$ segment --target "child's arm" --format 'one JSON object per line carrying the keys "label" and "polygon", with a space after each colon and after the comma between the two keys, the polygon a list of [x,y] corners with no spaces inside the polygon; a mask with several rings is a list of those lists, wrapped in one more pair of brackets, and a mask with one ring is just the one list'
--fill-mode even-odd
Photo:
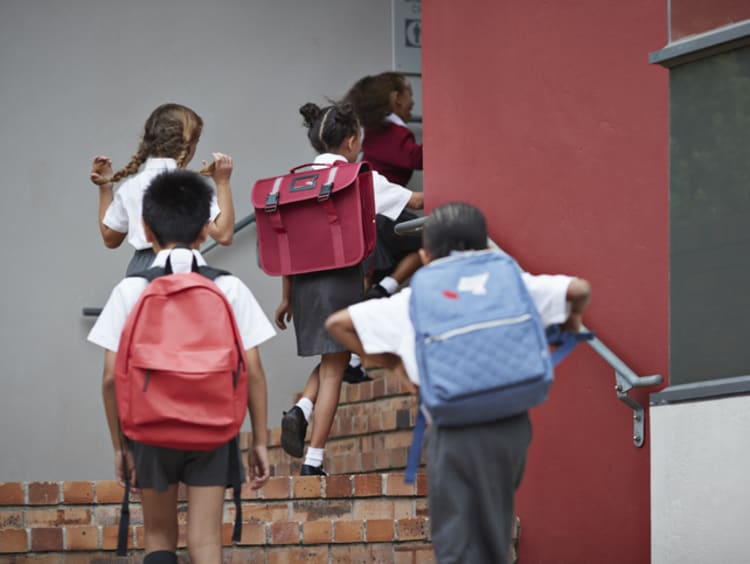
{"label": "child's arm", "polygon": [[570,314],[566,321],[561,326],[563,330],[574,332],[580,331],[582,320],[582,315],[590,300],[591,296],[591,285],[587,280],[576,278],[567,286],[566,299],[570,306]]}
{"label": "child's arm", "polygon": [[135,468],[131,452],[126,445],[125,439],[121,432],[118,418],[115,391],[115,376],[114,372],[116,353],[105,349],[102,391],[105,411],[115,458],[115,468],[116,478],[122,487],[127,479],[133,489],[136,485]]}
{"label": "child's arm", "polygon": [[282,298],[280,303],[276,310],[274,318],[276,324],[280,329],[285,330],[287,326],[287,323],[291,321],[293,315],[291,299],[292,297],[292,280],[290,276],[282,276]]}
{"label": "child's arm", "polygon": [[113,173],[111,163],[111,159],[105,156],[96,156],[92,164],[92,169],[90,175],[90,179],[99,189],[99,206],[98,215],[100,232],[106,248],[116,248],[120,246],[125,239],[127,234],[116,231],[105,225],[103,222],[106,212],[113,200],[113,184],[109,180]]}
{"label": "child's arm", "polygon": [[264,372],[257,347],[246,350],[249,377],[248,386],[248,409],[251,420],[253,443],[248,452],[249,477],[252,489],[260,489],[270,476],[270,468],[267,450],[268,431],[267,426],[267,386]]}
{"label": "child's arm", "polygon": [[325,324],[326,330],[348,349],[362,357],[368,357],[374,364],[393,371],[399,375],[407,391],[413,394],[417,394],[417,387],[408,377],[399,356],[391,353],[367,354],[357,332],[348,309],[342,309],[329,316]]}
{"label": "child's arm", "polygon": [[232,157],[221,153],[212,153],[215,160],[215,166],[213,170],[212,177],[216,185],[217,201],[220,211],[219,215],[209,224],[209,235],[218,243],[224,245],[230,245],[233,241],[235,217],[231,188],[230,179],[233,167]]}
{"label": "child's arm", "polygon": [[424,193],[420,192],[413,192],[408,202],[406,207],[413,209],[418,209],[420,210],[424,208]]}

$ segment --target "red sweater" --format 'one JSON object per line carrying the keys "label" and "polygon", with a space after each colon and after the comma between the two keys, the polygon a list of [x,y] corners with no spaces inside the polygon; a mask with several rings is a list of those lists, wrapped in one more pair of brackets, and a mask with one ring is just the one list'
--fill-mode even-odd
{"label": "red sweater", "polygon": [[422,145],[416,143],[414,134],[409,128],[389,122],[384,127],[374,130],[366,129],[362,146],[363,160],[368,161],[374,169],[383,175],[391,182],[404,186],[408,183],[414,170],[423,170]]}

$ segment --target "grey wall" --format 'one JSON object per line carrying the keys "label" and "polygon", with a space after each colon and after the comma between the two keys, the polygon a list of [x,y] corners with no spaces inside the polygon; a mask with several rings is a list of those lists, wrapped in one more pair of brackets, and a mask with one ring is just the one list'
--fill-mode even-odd
{"label": "grey wall", "polygon": [[711,562],[726,564],[742,564],[748,562],[747,533],[747,513],[750,503],[747,470],[750,465],[750,450],[748,446],[748,428],[750,424],[750,396],[740,396],[667,405],[652,406],[650,410],[651,486],[651,531],[653,564],[700,564]]}
{"label": "grey wall", "polygon": [[[90,161],[97,152],[112,157],[116,166],[124,164],[134,151],[146,116],[161,102],[176,101],[192,107],[204,118],[205,126],[194,165],[217,150],[233,155],[236,165],[232,180],[237,218],[250,212],[249,192],[254,179],[275,174],[313,158],[297,110],[302,103],[341,95],[359,76],[392,68],[390,2],[383,0],[245,0],[205,2],[194,0],[66,0],[0,0],[0,164],[4,187],[0,218],[4,231],[2,258],[4,272],[0,302],[0,379],[0,481],[34,480],[111,479],[111,451],[100,398],[102,351],[84,341],[93,320],[81,316],[81,307],[102,305],[123,272],[132,251],[126,245],[115,251],[104,249],[97,229],[97,191],[87,180]],[[269,425],[274,427],[293,393],[300,390],[314,361],[298,359],[291,331],[260,347],[269,382]],[[279,280],[267,278],[256,266],[254,229],[238,235],[231,249],[219,248],[207,257],[214,265],[232,270],[252,288],[269,317],[279,301]]]}

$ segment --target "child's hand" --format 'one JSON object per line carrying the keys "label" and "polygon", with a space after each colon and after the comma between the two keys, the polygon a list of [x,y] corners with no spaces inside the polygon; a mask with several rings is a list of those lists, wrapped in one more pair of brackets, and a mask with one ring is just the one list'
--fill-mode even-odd
{"label": "child's hand", "polygon": [[90,179],[95,185],[100,186],[110,184],[113,173],[111,159],[105,156],[98,155],[94,158],[90,175]]}
{"label": "child's hand", "polygon": [[203,167],[200,172],[200,174],[212,177],[215,183],[229,182],[233,167],[233,161],[231,157],[222,153],[213,153],[214,162],[210,163],[206,161],[202,161]]}
{"label": "child's hand", "polygon": [[420,210],[424,208],[424,193],[420,192],[413,192],[406,206],[411,209],[416,209]]}
{"label": "child's hand", "polygon": [[115,451],[115,473],[118,483],[123,487],[125,487],[126,479],[130,484],[132,491],[137,491],[136,482],[136,475],[134,462],[131,450],[127,450],[125,451]]}
{"label": "child's hand", "polygon": [[270,467],[268,459],[267,447],[263,445],[251,447],[248,452],[249,481],[253,490],[261,488],[270,476]]}
{"label": "child's hand", "polygon": [[287,323],[291,321],[293,313],[292,310],[292,305],[288,299],[283,299],[280,304],[277,308],[275,314],[275,322],[278,327],[284,331],[287,327]]}
{"label": "child's hand", "polygon": [[564,331],[575,333],[579,332],[582,324],[582,314],[573,312],[564,323],[562,323],[560,327]]}
{"label": "child's hand", "polygon": [[408,375],[402,362],[400,362],[390,369],[399,377],[401,386],[404,390],[413,395],[418,395],[419,391],[418,386],[411,381]]}

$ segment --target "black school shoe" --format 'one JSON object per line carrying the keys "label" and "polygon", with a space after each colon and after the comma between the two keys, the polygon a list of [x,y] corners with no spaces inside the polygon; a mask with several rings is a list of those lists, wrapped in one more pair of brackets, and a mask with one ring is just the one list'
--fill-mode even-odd
{"label": "black school shoe", "polygon": [[366,372],[361,365],[355,366],[347,365],[344,374],[343,381],[352,384],[357,384],[373,380]]}
{"label": "black school shoe", "polygon": [[385,297],[390,296],[388,292],[384,287],[379,284],[375,284],[368,289],[365,295],[365,299],[376,299]]}
{"label": "black school shoe", "polygon": [[308,424],[300,407],[295,405],[288,411],[284,412],[281,424],[282,431],[281,436],[281,445],[284,451],[292,457],[302,458],[304,450],[304,443]]}
{"label": "black school shoe", "polygon": [[322,468],[322,466],[315,466],[304,464],[301,466],[300,475],[303,476],[327,476],[327,474]]}

